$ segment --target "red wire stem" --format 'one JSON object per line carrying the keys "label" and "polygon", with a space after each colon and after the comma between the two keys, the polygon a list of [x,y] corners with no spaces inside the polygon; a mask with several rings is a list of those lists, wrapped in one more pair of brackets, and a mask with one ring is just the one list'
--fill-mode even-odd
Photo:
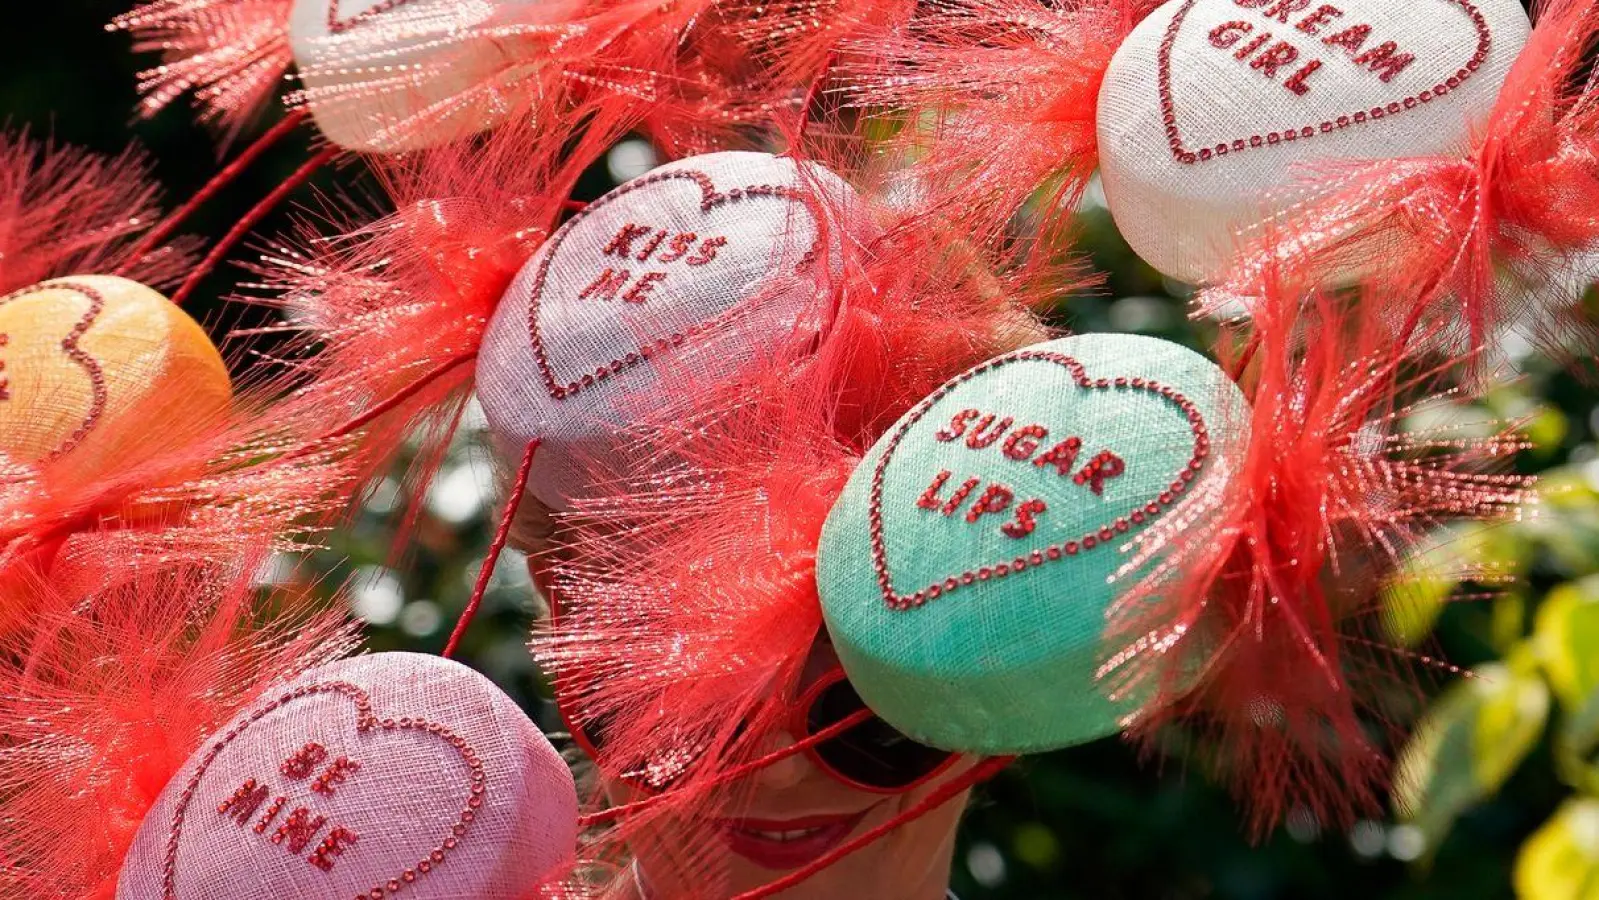
{"label": "red wire stem", "polygon": [[[743,778],[763,768],[812,748],[870,719],[874,714],[868,709],[862,709],[788,746],[737,766],[717,776],[707,787],[713,787]],[[673,794],[669,792],[610,808],[579,818],[580,827],[587,828],[607,823],[654,806]]]}
{"label": "red wire stem", "polygon": [[528,481],[532,464],[540,443],[537,438],[528,444],[517,473],[512,489],[486,557],[480,568],[472,593],[450,636],[442,653],[445,658],[452,657],[480,606],[493,572],[507,542]]}
{"label": "red wire stem", "polygon": [[460,366],[476,359],[476,353],[465,353],[449,359],[398,391],[383,401],[325,435],[309,441],[287,454],[283,459],[290,460],[323,447],[328,443],[351,434],[406,402],[426,387]]}
{"label": "red wire stem", "polygon": [[232,182],[281,139],[298,128],[310,114],[305,110],[294,110],[285,115],[281,120],[246,148],[232,161],[219,171],[183,204],[175,209],[137,244],[130,254],[129,261],[115,274],[124,274],[130,267],[149,254],[170,237],[187,218]]}
{"label": "red wire stem", "polygon": [[258,223],[286,197],[342,152],[339,148],[330,146],[315,155],[258,203],[215,245],[198,267],[192,271],[172,298],[175,304],[181,305],[199,284]]}
{"label": "red wire stem", "polygon": [[887,822],[834,849],[803,867],[777,880],[755,889],[737,895],[733,900],[762,900],[800,884],[845,857],[875,842],[899,827],[932,811],[953,799],[967,789],[996,775],[1014,761],[1014,757],[995,757],[984,760],[966,773],[942,785],[921,801]]}

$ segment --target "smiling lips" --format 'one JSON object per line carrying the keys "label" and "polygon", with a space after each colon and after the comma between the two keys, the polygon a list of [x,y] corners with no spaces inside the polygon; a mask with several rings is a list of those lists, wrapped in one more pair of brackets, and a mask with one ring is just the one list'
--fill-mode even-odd
{"label": "smiling lips", "polygon": [[843,841],[867,814],[863,812],[851,815],[816,816],[782,821],[746,819],[722,820],[720,832],[730,849],[761,867],[774,870],[786,870],[801,867],[819,858]]}

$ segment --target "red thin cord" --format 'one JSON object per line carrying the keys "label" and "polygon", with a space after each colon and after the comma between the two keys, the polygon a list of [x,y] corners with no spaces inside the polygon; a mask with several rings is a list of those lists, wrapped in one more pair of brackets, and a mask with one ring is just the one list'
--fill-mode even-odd
{"label": "red thin cord", "polygon": [[292,111],[245,149],[231,162],[217,173],[182,205],[175,209],[137,244],[130,254],[129,262],[115,273],[121,275],[172,235],[189,216],[233,181],[262,155],[286,135],[296,130],[310,114],[304,109]]}
{"label": "red thin cord", "polygon": [[1241,379],[1260,347],[1262,340],[1262,335],[1257,329],[1251,336],[1245,348],[1229,373],[1230,379],[1237,382]]}
{"label": "red thin cord", "polygon": [[800,107],[795,137],[790,148],[790,152],[798,148],[803,140],[810,121],[810,110],[819,94],[822,86],[836,64],[838,55],[836,50],[830,53],[817,76],[810,85]]}
{"label": "red thin cord", "polygon": [[904,824],[930,812],[948,802],[968,788],[996,775],[1014,761],[1014,757],[997,757],[984,760],[964,775],[944,784],[921,801],[887,822],[838,847],[794,872],[764,886],[737,895],[733,900],[762,900],[801,883],[840,860],[880,839]]}
{"label": "red thin cord", "polygon": [[528,444],[522,460],[508,501],[502,514],[495,534],[487,555],[479,571],[472,593],[447,642],[442,654],[446,659],[453,656],[465,632],[478,611],[495,567],[509,538],[513,522],[525,490],[534,458],[540,442],[537,438]]}
{"label": "red thin cord", "polygon": [[318,171],[342,152],[338,147],[328,147],[310,159],[247,213],[223,238],[187,278],[171,299],[174,304],[181,305],[203,280],[227,255],[238,242],[262,219],[286,197]]}
{"label": "red thin cord", "polygon": [[[788,746],[737,766],[719,775],[703,788],[709,788],[737,780],[775,763],[808,750],[870,719],[874,715],[870,709],[862,709]],[[670,791],[644,799],[610,808],[579,818],[579,826],[585,828],[600,825],[652,807],[675,795]]]}
{"label": "red thin cord", "polygon": [[348,435],[401,405],[429,385],[454,369],[475,359],[477,353],[464,353],[446,361],[376,405],[332,431],[301,446],[287,454],[281,461],[293,459],[324,446],[329,442]]}

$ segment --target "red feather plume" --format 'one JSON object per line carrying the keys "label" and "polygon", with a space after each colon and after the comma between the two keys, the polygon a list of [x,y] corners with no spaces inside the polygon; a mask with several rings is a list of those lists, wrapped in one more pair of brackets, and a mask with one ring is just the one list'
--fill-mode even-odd
{"label": "red feather plume", "polygon": [[160,190],[151,178],[149,161],[141,151],[129,150],[116,157],[107,157],[47,141],[34,140],[25,133],[0,133],[0,296],[54,277],[88,274],[119,274],[157,288],[177,281],[192,261],[192,243],[181,242],[139,253],[138,238],[161,219]]}
{"label": "red feather plume", "polygon": [[161,53],[162,64],[139,73],[142,116],[152,116],[185,94],[193,92],[202,122],[222,126],[231,136],[244,126],[272,100],[294,60],[286,37],[293,0],[152,0],[113,20],[107,28],[133,33],[135,51]]}
{"label": "red feather plume", "polygon": [[1152,0],[1072,0],[1044,6],[1030,0],[937,0],[921,5],[910,25],[884,37],[853,41],[851,48],[860,60],[850,66],[862,103],[901,111],[909,117],[901,140],[916,163],[913,171],[926,190],[952,198],[966,211],[963,217],[981,233],[991,233],[1040,190],[1049,190],[1048,216],[1062,222],[1074,208],[1098,164],[1096,120],[1099,89],[1114,52],[1139,21],[1159,3]]}
{"label": "red feather plume", "polygon": [[1231,473],[1220,490],[1187,501],[1198,506],[1149,532],[1123,573],[1133,584],[1111,612],[1109,655],[1100,675],[1118,693],[1148,700],[1132,724],[1135,734],[1153,745],[1176,723],[1209,738],[1216,766],[1250,810],[1251,829],[1261,835],[1297,806],[1339,825],[1381,810],[1392,712],[1382,702],[1395,689],[1414,688],[1403,651],[1386,647],[1378,629],[1378,588],[1444,522],[1505,520],[1531,500],[1532,479],[1493,473],[1526,444],[1513,434],[1422,433],[1405,430],[1409,398],[1437,399],[1437,373],[1415,374],[1376,314],[1392,298],[1373,286],[1359,308],[1312,290],[1310,281],[1277,270],[1255,312],[1255,359],[1251,373],[1248,445],[1233,456]]}

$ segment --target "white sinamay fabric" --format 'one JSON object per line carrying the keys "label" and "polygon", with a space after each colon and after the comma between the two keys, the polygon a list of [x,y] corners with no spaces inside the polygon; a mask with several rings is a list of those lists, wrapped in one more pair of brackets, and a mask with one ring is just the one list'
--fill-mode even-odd
{"label": "white sinamay fabric", "polygon": [[[513,701],[478,673],[443,658],[405,653],[383,653],[322,666],[291,682],[275,686],[208,740],[172,780],[147,816],[122,868],[117,900],[340,900],[397,895],[415,900],[526,900],[545,878],[563,873],[575,853],[577,802],[571,773],[555,749]],[[320,824],[278,833],[303,808],[299,822]],[[342,777],[325,777],[341,758],[359,767],[338,769]]]}
{"label": "white sinamay fabric", "polygon": [[668,391],[691,390],[697,377],[712,377],[754,357],[799,329],[814,330],[826,312],[827,281],[817,262],[838,260],[837,238],[826,239],[828,211],[853,194],[839,178],[817,166],[754,152],[722,152],[693,157],[662,166],[600,198],[558,230],[520,272],[490,322],[479,358],[477,380],[480,401],[505,459],[520,460],[531,440],[539,439],[528,491],[551,509],[568,509],[597,467],[621,471],[610,462],[627,445],[619,430],[646,417]]}
{"label": "white sinamay fabric", "polygon": [[[1516,0],[1172,0],[1143,21],[1117,51],[1100,92],[1098,122],[1102,177],[1110,211],[1133,249],[1165,275],[1199,284],[1216,277],[1248,231],[1314,190],[1297,173],[1317,161],[1390,158],[1456,152],[1466,147],[1472,125],[1489,113],[1511,66],[1529,37],[1529,21]],[[1405,53],[1415,58],[1402,68],[1397,62]],[[1391,41],[1387,62],[1380,49]],[[1350,31],[1368,25],[1365,36]]]}
{"label": "white sinamay fabric", "polygon": [[547,7],[551,22],[564,4],[538,0],[295,0],[290,19],[290,41],[299,76],[306,89],[309,107],[322,133],[343,148],[360,151],[394,152],[441,144],[496,125],[503,114],[503,100],[494,94],[497,77],[524,56],[528,66],[536,65],[534,43],[518,40],[513,30],[490,37],[488,27],[520,10]]}

